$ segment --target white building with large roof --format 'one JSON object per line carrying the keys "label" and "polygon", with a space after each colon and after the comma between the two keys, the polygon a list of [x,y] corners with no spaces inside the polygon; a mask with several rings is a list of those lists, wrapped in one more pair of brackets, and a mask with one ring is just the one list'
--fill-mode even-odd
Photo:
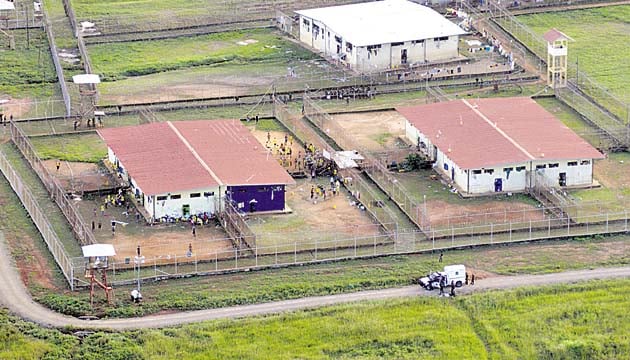
{"label": "white building with large roof", "polygon": [[363,3],[295,11],[299,15],[300,31],[300,41],[332,57],[340,60],[352,68],[364,72],[395,68],[418,63],[441,61],[458,57],[458,37],[466,33],[461,28],[430,8],[405,0],[386,0]]}
{"label": "white building with large roof", "polygon": [[464,195],[526,191],[541,182],[549,187],[571,188],[588,187],[593,184],[593,160],[604,158],[602,154],[581,138],[530,97],[461,100],[399,108],[396,109],[406,120],[406,137],[425,152],[431,160],[435,161],[435,169]]}

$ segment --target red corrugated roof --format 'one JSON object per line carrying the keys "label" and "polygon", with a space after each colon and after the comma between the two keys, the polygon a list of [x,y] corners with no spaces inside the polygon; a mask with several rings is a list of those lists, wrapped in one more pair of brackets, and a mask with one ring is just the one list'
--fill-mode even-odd
{"label": "red corrugated roof", "polygon": [[177,191],[199,189],[214,187],[217,183],[202,166],[166,123],[154,123],[145,125],[102,129],[98,130],[99,134],[116,155],[130,175],[145,194],[150,195],[164,194]]}
{"label": "red corrugated roof", "polygon": [[290,184],[295,182],[290,176],[270,155],[268,160],[264,148],[238,120],[213,120],[209,121],[187,121],[171,123],[159,123],[117,128],[99,129],[98,133],[113,151],[145,194],[152,195],[208,188],[221,184],[225,185]]}
{"label": "red corrugated roof", "polygon": [[467,100],[460,100],[396,109],[415,127],[430,138],[431,142],[443,152],[462,169],[474,169],[526,162],[532,160],[563,160],[603,158],[602,154],[568,128],[561,122],[530,98],[502,98]]}
{"label": "red corrugated roof", "polygon": [[568,36],[558,30],[554,28],[553,28],[547,32],[543,35],[543,38],[548,42],[553,42],[562,39],[570,39]]}
{"label": "red corrugated roof", "polygon": [[287,184],[295,183],[293,179],[271,155],[267,156],[266,149],[239,120],[213,120],[211,121],[182,121],[172,123],[186,139],[204,161],[223,183],[229,185],[247,185],[258,184],[262,185]]}

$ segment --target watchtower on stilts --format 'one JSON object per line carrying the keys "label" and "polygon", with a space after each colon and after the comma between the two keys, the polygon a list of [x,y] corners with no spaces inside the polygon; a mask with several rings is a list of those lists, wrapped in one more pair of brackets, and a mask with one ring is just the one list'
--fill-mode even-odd
{"label": "watchtower on stilts", "polygon": [[543,35],[548,44],[547,70],[548,86],[549,86],[555,89],[565,87],[567,86],[568,72],[567,74],[568,64],[568,43],[571,38],[554,28]]}
{"label": "watchtower on stilts", "polygon": [[112,257],[116,255],[113,245],[109,244],[95,244],[93,245],[83,246],[82,249],[83,255],[85,259],[85,277],[90,281],[90,302],[93,306],[94,290],[96,285],[97,286],[104,290],[108,304],[111,304],[113,296],[113,288],[108,284],[107,277],[108,263],[109,257]]}
{"label": "watchtower on stilts", "polygon": [[99,75],[93,74],[82,74],[73,76],[73,82],[79,86],[80,104],[76,114],[78,121],[78,125],[82,124],[85,119],[86,127],[96,127],[96,118],[99,117],[99,125],[100,123],[100,116],[97,116],[96,111],[97,96],[96,85],[100,83],[100,79]]}

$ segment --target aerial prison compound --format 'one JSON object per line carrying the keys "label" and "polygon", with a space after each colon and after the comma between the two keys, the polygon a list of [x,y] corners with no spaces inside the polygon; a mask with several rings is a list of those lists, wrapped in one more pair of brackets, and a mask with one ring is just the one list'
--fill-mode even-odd
{"label": "aerial prison compound", "polygon": [[107,144],[109,161],[123,179],[128,181],[134,194],[145,211],[145,216],[156,220],[167,216],[176,218],[205,213],[212,214],[223,206],[225,201],[232,201],[241,212],[263,212],[283,211],[285,207],[285,186],[296,183],[273,156],[269,156],[266,149],[239,120],[214,120],[209,121],[185,121],[157,123],[126,127],[101,129],[97,132]]}
{"label": "aerial prison compound", "polygon": [[366,72],[394,68],[404,65],[446,60],[458,57],[458,38],[466,32],[432,9],[406,0],[385,0],[380,1],[296,11],[299,16],[299,33],[300,41],[332,58],[339,60],[355,70]]}
{"label": "aerial prison compound", "polygon": [[593,159],[602,159],[603,155],[530,98],[487,98],[489,99],[459,100],[409,107],[404,107],[396,109],[406,120],[406,137],[434,161],[436,170],[451,183],[464,195],[524,191],[540,183],[552,187],[584,187],[593,185]]}

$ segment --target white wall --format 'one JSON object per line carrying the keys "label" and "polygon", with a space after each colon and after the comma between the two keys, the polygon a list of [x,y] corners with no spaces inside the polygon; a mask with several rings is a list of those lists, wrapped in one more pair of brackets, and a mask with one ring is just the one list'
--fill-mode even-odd
{"label": "white wall", "polygon": [[[190,205],[190,215],[199,214],[205,212],[209,214],[214,213],[220,196],[219,187],[217,187],[178,192],[174,192],[169,194],[163,194],[152,196],[145,196],[144,207],[149,214],[153,215],[157,219],[167,215],[173,217],[181,217],[183,214],[183,205]],[[205,192],[215,193],[210,196],[204,196]],[[200,194],[200,196],[192,198],[190,194]],[[180,195],[180,199],[173,199],[173,195]],[[165,197],[165,200],[160,199],[160,197]]]}
{"label": "white wall", "polygon": [[[581,160],[545,161],[537,161],[533,162],[533,169],[545,177],[548,185],[558,187],[559,185],[559,178],[560,173],[566,173],[566,186],[579,186],[590,185],[592,184],[593,168],[593,161],[590,159],[579,159]],[[536,165],[545,165],[545,168],[536,170]],[[558,164],[558,167],[550,167],[549,164]],[[578,165],[568,165],[576,163]]]}
{"label": "white wall", "polygon": [[[347,51],[347,43],[345,37],[319,21],[302,16],[299,20],[300,28],[300,41],[324,53],[328,56],[346,54],[345,62],[355,69],[366,72],[400,67],[402,50],[407,50],[407,64],[441,61],[458,57],[458,36],[451,36],[446,40],[424,39],[424,41],[406,41],[399,45],[380,44],[380,48],[374,48],[369,52],[367,46],[358,47],[354,43],[351,51]],[[336,36],[342,38],[341,48],[338,54]],[[314,25],[320,30],[315,34]],[[308,25],[304,24],[306,19]]]}

